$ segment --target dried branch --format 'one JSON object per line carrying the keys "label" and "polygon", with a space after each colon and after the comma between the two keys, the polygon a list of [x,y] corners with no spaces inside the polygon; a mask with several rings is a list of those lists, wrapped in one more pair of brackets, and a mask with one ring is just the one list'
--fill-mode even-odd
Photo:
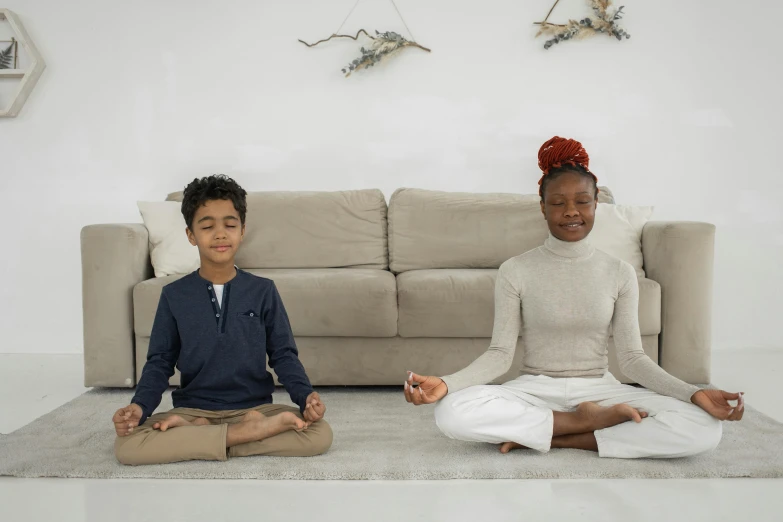
{"label": "dried branch", "polygon": [[408,40],[399,34],[391,31],[381,33],[375,30],[375,36],[371,36],[366,30],[360,29],[355,36],[347,35],[334,34],[327,38],[314,43],[310,44],[300,39],[299,41],[308,47],[312,47],[335,38],[349,38],[356,41],[362,33],[372,40],[372,45],[368,48],[362,47],[361,50],[362,55],[343,68],[342,71],[348,78],[354,71],[371,67],[380,61],[384,56],[388,56],[406,47],[415,47],[430,53],[431,49],[423,46],[412,40]]}
{"label": "dried branch", "polygon": [[556,0],[544,21],[533,23],[541,27],[535,37],[545,34],[553,35],[553,37],[545,42],[544,48],[548,49],[553,45],[562,41],[590,36],[601,33],[614,37],[618,40],[629,39],[630,35],[618,26],[617,21],[622,19],[624,6],[619,7],[613,13],[609,13],[609,8],[613,0],[589,0],[594,15],[578,21],[570,19],[567,24],[552,24],[547,21],[554,8],[560,0]]}
{"label": "dried branch", "polygon": [[407,42],[406,46],[409,46],[419,48],[427,52],[431,52],[431,49],[428,48],[421,45],[416,42],[412,41],[408,41],[410,42]]}
{"label": "dried branch", "polygon": [[309,47],[313,47],[319,44],[330,40],[333,38],[349,38],[353,40],[358,41],[359,35],[363,33],[370,38],[374,40],[375,38],[368,34],[364,29],[360,29],[355,36],[347,35],[342,35],[334,34],[327,38],[319,41],[312,44],[308,44],[308,43],[300,39],[298,41],[304,44]]}
{"label": "dried branch", "polygon": [[431,50],[413,41],[408,40],[397,33],[391,31],[387,32],[381,33],[376,30],[376,36],[372,38],[373,42],[372,46],[368,49],[362,47],[361,50],[362,55],[341,70],[348,78],[354,71],[371,67],[380,61],[383,57],[388,56],[406,47],[417,47],[427,52],[431,52]]}

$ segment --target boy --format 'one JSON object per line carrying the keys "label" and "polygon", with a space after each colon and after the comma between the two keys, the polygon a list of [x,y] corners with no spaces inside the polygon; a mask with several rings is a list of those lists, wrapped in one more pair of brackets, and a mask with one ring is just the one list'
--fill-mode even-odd
{"label": "boy", "polygon": [[[163,287],[152,330],[147,360],[131,404],[118,410],[113,417],[116,432],[115,453],[120,463],[133,465],[165,463],[197,459],[218,460],[247,455],[309,456],[325,453],[332,443],[332,430],[322,418],[326,408],[312,387],[300,362],[287,314],[274,282],[235,268],[234,259],[245,232],[246,192],[234,180],[222,174],[193,180],[185,189],[182,205],[188,239],[200,252],[200,269]],[[174,410],[153,415],[176,365],[181,373],[181,387],[172,393]],[[266,355],[277,376],[299,409],[272,404],[273,378],[266,368]]]}

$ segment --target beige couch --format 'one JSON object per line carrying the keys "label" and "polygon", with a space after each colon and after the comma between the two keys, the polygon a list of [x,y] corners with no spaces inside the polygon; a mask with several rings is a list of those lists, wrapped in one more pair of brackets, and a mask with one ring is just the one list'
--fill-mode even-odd
{"label": "beige couch", "polygon": [[[494,283],[498,266],[507,259],[543,244],[547,230],[536,195],[450,193],[401,188],[392,195],[388,206],[380,190],[329,192],[261,192],[248,194],[247,234],[236,261],[242,269],[274,280],[286,305],[302,361],[314,385],[401,385],[409,368],[422,374],[445,375],[462,368],[487,349],[492,332]],[[147,231],[142,224],[107,224],[86,226],[81,233],[83,283],[85,382],[86,386],[133,387],[141,374],[161,288],[179,276],[152,278]],[[644,228],[642,241],[646,278],[640,279],[640,324],[645,352],[669,372],[693,384],[710,381],[710,329],[714,226],[702,223],[649,222]],[[619,372],[610,340],[610,370],[627,383]],[[613,202],[611,191],[602,187],[601,202]],[[518,344],[516,368],[525,348]],[[167,199],[181,200],[180,192]],[[515,376],[514,370],[498,381]]]}

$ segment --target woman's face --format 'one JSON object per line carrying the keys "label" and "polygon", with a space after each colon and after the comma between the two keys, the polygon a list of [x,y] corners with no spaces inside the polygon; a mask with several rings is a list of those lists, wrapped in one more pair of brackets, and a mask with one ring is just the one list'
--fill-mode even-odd
{"label": "woman's face", "polygon": [[597,204],[597,200],[593,181],[586,176],[573,172],[565,172],[547,183],[544,195],[545,199],[541,204],[541,209],[548,224],[549,229],[554,236],[562,241],[573,242],[584,239],[593,228]]}

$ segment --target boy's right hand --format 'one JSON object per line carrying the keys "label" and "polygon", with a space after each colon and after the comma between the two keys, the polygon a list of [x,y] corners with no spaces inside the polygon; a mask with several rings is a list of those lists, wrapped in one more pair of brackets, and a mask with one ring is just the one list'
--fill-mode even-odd
{"label": "boy's right hand", "polygon": [[112,419],[117,435],[121,437],[131,434],[138,425],[143,413],[141,407],[136,404],[132,404],[119,409],[114,415]]}

